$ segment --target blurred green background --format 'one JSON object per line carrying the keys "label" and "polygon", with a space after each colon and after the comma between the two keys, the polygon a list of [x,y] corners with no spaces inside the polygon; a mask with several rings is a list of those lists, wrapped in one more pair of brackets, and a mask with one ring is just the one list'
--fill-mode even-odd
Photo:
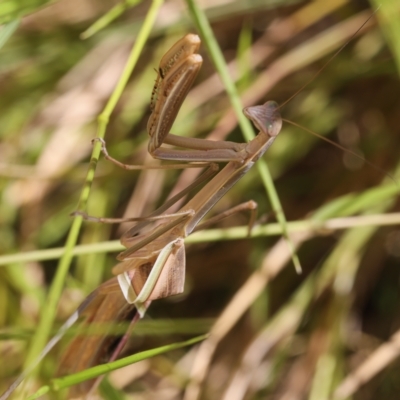
{"label": "blurred green background", "polygon": [[[208,331],[235,295],[254,296],[242,312],[232,316],[232,328],[227,328],[199,386],[201,399],[320,399],[329,398],[342,380],[399,329],[400,236],[398,211],[400,128],[399,36],[400,6],[394,1],[386,1],[361,31],[357,31],[378,5],[364,1],[233,1],[195,2],[205,12],[246,107],[272,99],[282,104],[307,83],[307,87],[280,110],[283,117],[330,139],[367,159],[374,167],[287,123],[266,156],[288,222],[300,220],[299,230],[310,235],[297,250],[304,272],[298,276],[287,254],[281,267],[275,254],[280,235],[245,238],[245,229],[239,230],[240,240],[225,240],[235,227],[246,225],[247,216],[241,214],[225,220],[215,228],[226,228],[187,240],[187,279],[185,294],[153,303],[145,320],[138,324],[124,354],[128,354],[180,341]],[[6,0],[0,3],[0,124],[0,277],[0,392],[21,372],[60,258],[46,250],[64,246],[72,220],[68,215],[77,209],[92,152],[91,139],[96,136],[97,119],[112,94],[151,5],[151,1],[26,1]],[[110,155],[130,164],[152,163],[146,151],[150,96],[160,58],[173,43],[188,32],[198,32],[186,3],[173,0],[160,3],[153,26],[129,81],[109,119],[105,137]],[[130,172],[121,170],[100,157],[87,208],[89,215],[117,217],[148,215],[172,193],[195,179],[192,171],[160,171]],[[102,386],[100,398],[192,399],[193,365],[202,354],[186,348],[144,361],[111,375]],[[204,64],[172,130],[175,134],[244,141],[227,96],[205,46],[200,48]],[[116,253],[107,251],[106,245],[118,251],[115,242],[128,227],[83,223],[79,236],[79,244],[96,243],[87,254],[73,258],[57,308],[54,328],[61,325],[91,291],[110,276]],[[276,221],[258,171],[254,168],[214,207],[213,214],[250,199],[258,201],[260,226]],[[398,360],[388,365],[384,362],[379,375],[362,375],[365,385],[355,390],[354,399],[397,399],[400,388]],[[29,388],[30,393],[52,378],[64,343],[47,355]],[[309,229],[313,220],[359,216],[346,222],[347,230]],[[368,214],[378,215],[370,225],[351,229]],[[245,286],[249,277],[260,283],[261,290]],[[350,41],[326,66],[334,52]],[[395,346],[389,348],[395,360]],[[265,274],[272,277],[266,285]]]}

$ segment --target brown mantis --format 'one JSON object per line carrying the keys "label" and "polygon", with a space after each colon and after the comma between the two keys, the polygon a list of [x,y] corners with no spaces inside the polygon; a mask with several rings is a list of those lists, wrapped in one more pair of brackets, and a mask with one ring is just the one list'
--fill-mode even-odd
{"label": "brown mantis", "polygon": [[[180,107],[190,88],[202,63],[202,57],[194,52],[199,49],[200,41],[197,35],[187,35],[171,48],[161,61],[151,103],[152,112],[148,124],[148,131],[150,136],[149,151],[154,157],[164,160],[199,162],[210,166],[197,182],[186,189],[165,204],[143,222],[139,223],[123,235],[121,241],[127,249],[118,255],[120,262],[112,271],[118,276],[106,282],[88,296],[78,309],[67,321],[56,336],[48,343],[36,365],[79,317],[84,317],[87,324],[94,322],[115,323],[131,319],[132,324],[144,315],[151,301],[182,293],[184,288],[185,272],[185,255],[184,240],[194,229],[201,227],[200,222],[204,216],[215,204],[254,164],[265,152],[273,142],[281,129],[282,122],[276,102],[268,102],[261,106],[249,107],[244,110],[245,115],[251,119],[260,132],[250,143],[217,142],[200,139],[181,138],[168,134]],[[124,339],[115,348],[115,337],[104,334],[95,336],[78,336],[73,340],[60,364],[59,374],[76,372],[106,361],[115,359],[124,344]],[[178,198],[182,197],[198,184],[214,174],[217,168],[215,162],[228,162],[226,166],[219,172],[182,207],[174,215],[165,212]],[[151,220],[168,219],[151,232],[142,234],[140,232]],[[93,381],[74,388],[74,395],[85,393],[93,386]],[[0,399],[6,399],[29,371],[26,371]],[[160,148],[163,143],[189,148],[190,150],[168,149]],[[197,164],[178,164],[182,168],[200,166]],[[136,167],[123,166],[128,169],[139,169]],[[108,157],[104,146],[103,151]]]}

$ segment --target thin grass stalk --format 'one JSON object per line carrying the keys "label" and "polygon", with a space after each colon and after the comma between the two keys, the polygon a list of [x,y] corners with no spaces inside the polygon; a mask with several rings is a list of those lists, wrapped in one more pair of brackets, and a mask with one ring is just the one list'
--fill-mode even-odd
{"label": "thin grass stalk", "polygon": [[[38,327],[32,340],[24,365],[24,370],[35,360],[47,342],[55,316],[57,305],[63,289],[66,276],[67,276],[73,255],[73,249],[76,245],[82,223],[82,217],[76,217],[73,221],[67,240],[62,258],[60,260],[55,277],[49,291],[49,295],[42,311]],[[117,85],[106,106],[98,119],[98,130],[96,134],[103,139],[109,118],[123,91],[134,68],[154,24],[158,11],[164,0],[154,0],[147,14],[133,47],[125,68]],[[93,149],[90,164],[84,187],[80,196],[78,209],[85,209],[89,196],[92,183],[94,178],[96,166],[100,153],[100,144],[98,143]]]}
{"label": "thin grass stalk", "polygon": [[[216,68],[224,85],[232,106],[236,115],[244,137],[248,141],[252,140],[255,136],[250,122],[244,115],[242,111],[243,107],[241,103],[240,98],[234,83],[230,76],[229,70],[215,36],[204,12],[197,4],[195,0],[187,0],[191,15],[203,37],[204,41]],[[297,272],[301,273],[301,267],[299,259],[294,250],[294,246],[289,237],[286,220],[273,180],[266,163],[263,159],[259,159],[256,164],[271,203],[272,208],[278,221],[282,227],[282,232],[287,242],[291,252],[293,263]]]}
{"label": "thin grass stalk", "polygon": [[123,14],[126,10],[139,4],[144,0],[126,0],[120,2],[113,7],[96,21],[79,36],[83,39],[87,39],[94,35],[112,23],[116,19]]}
{"label": "thin grass stalk", "polygon": [[21,21],[17,19],[10,22],[0,28],[0,49],[1,49],[10,37],[11,37],[18,27]]}
{"label": "thin grass stalk", "polygon": [[[314,218],[314,216],[310,219],[288,222],[288,230],[291,234],[298,232],[337,230],[346,229],[358,226],[385,226],[398,225],[400,222],[400,213],[386,213],[384,214],[373,214],[365,216],[346,217],[326,219],[321,220],[319,216]],[[198,243],[234,240],[271,236],[282,236],[282,226],[278,223],[272,223],[264,225],[260,225],[253,228],[249,236],[247,227],[236,227],[224,229],[210,229],[203,231],[195,232],[186,239],[186,243]],[[37,261],[43,261],[60,258],[65,248],[54,248],[52,249],[40,250],[16,254],[7,255],[0,257],[0,267],[8,264]],[[121,244],[119,240],[115,240],[75,246],[72,252],[73,255],[81,255],[121,251],[125,249]],[[336,209],[330,209],[329,212],[335,215]],[[362,207],[361,210],[368,208],[370,203]],[[372,205],[377,204],[374,199]]]}
{"label": "thin grass stalk", "polygon": [[378,19],[392,53],[396,62],[398,72],[400,75],[400,33],[399,22],[400,10],[398,2],[395,0],[370,0],[371,4],[376,8],[377,12]]}
{"label": "thin grass stalk", "polygon": [[193,345],[204,340],[208,335],[201,335],[194,338],[181,342],[171,344],[138,353],[106,364],[102,364],[68,376],[59,378],[55,378],[50,381],[50,384],[42,387],[34,394],[28,397],[28,400],[36,399],[45,394],[51,391],[58,391],[75,385],[80,383],[100,376],[110,372],[132,364],[170,351]]}

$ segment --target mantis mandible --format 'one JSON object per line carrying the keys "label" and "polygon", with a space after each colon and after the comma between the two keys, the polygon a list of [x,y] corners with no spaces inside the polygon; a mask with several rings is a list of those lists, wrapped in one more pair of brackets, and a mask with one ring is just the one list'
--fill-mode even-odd
{"label": "mantis mandible", "polygon": [[[200,139],[180,138],[169,133],[180,107],[190,88],[202,63],[201,55],[193,53],[199,49],[200,41],[197,35],[190,34],[183,38],[168,51],[161,61],[151,102],[152,113],[148,123],[148,131],[150,136],[149,151],[154,157],[164,160],[199,162],[210,165],[209,172],[204,172],[202,180],[215,174],[191,199],[174,214],[166,214],[166,210],[172,203],[195,187],[191,185],[164,205],[148,218],[130,219],[143,221],[126,232],[121,238],[121,242],[127,249],[117,256],[121,262],[112,269],[117,276],[104,283],[87,297],[78,309],[68,320],[43,351],[35,366],[79,317],[84,317],[86,325],[93,322],[116,323],[131,319],[131,325],[144,315],[151,301],[183,293],[185,277],[185,256],[184,239],[196,229],[202,226],[200,222],[205,215],[269,148],[280,131],[282,123],[277,104],[271,100],[262,105],[245,108],[243,112],[252,121],[259,131],[258,135],[249,143],[217,142]],[[115,359],[124,344],[123,339],[115,348],[115,337],[105,334],[94,336],[77,336],[69,346],[60,365],[59,373],[62,374],[80,371],[94,365]],[[159,219],[168,219],[149,233],[140,233],[141,229],[151,221]],[[92,388],[94,382],[87,382],[74,388],[74,395],[86,393]],[[29,371],[26,371],[0,399],[6,399]],[[164,143],[192,149],[188,150],[164,149],[160,147]],[[213,162],[227,162],[226,166],[216,174]]]}

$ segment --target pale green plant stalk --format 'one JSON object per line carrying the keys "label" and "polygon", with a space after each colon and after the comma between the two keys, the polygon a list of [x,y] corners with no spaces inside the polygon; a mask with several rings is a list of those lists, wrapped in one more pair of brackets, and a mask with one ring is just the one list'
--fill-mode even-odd
{"label": "pale green plant stalk", "polygon": [[17,29],[20,23],[20,20],[14,20],[5,25],[1,27],[0,28],[0,49],[2,48],[7,41],[13,34]]}
{"label": "pale green plant stalk", "polygon": [[36,399],[51,391],[58,391],[80,383],[86,380],[92,379],[121,368],[146,359],[174,350],[195,344],[205,339],[208,335],[202,335],[183,342],[171,344],[138,353],[106,364],[102,364],[68,376],[60,378],[55,378],[50,381],[50,384],[42,387],[34,394],[27,398],[32,400]]}
{"label": "pale green plant stalk", "polygon": [[[379,214],[364,216],[357,216],[349,218],[320,218],[320,211],[325,213],[327,211],[337,216],[336,208],[332,208],[328,210],[324,207],[316,212],[310,219],[288,222],[287,226],[290,233],[302,232],[325,229],[338,230],[349,228],[356,226],[385,226],[398,225],[400,222],[400,213],[383,214]],[[193,233],[186,239],[186,243],[199,243],[234,240],[272,236],[282,236],[282,226],[278,223],[270,223],[265,225],[261,225],[254,227],[249,237],[248,228],[245,226],[234,227],[225,229],[210,229]],[[2,256],[0,260],[0,266],[14,263],[51,260],[60,258],[64,251],[63,247]],[[96,254],[100,253],[121,251],[125,249],[121,244],[119,240],[107,241],[75,246],[72,252],[74,256],[79,255]],[[346,212],[340,215],[349,215],[354,214]],[[374,199],[373,204],[377,204]],[[361,209],[368,208],[363,206]],[[357,198],[353,201],[357,202]],[[351,206],[351,210],[355,209]]]}
{"label": "pale green plant stalk", "polygon": [[[27,368],[36,358],[48,340],[52,325],[56,312],[57,304],[62,292],[65,281],[73,255],[72,251],[76,244],[82,223],[82,217],[77,217],[73,221],[66,243],[64,252],[59,262],[56,274],[52,284],[50,288],[48,298],[43,307],[39,324],[31,343],[29,351],[25,361],[24,368]],[[149,36],[159,9],[164,0],[153,0],[152,4],[139,32],[121,77],[103,111],[98,118],[98,125],[97,136],[103,139],[106,129],[109,118],[119,99],[136,64],[142,50]],[[80,196],[78,209],[84,210],[88,200],[92,183],[94,178],[96,166],[100,153],[100,145],[98,142],[93,149],[89,168],[84,187]]]}
{"label": "pale green plant stalk", "polygon": [[[197,4],[195,0],[186,0],[193,19],[194,20],[208,50],[221,79],[224,85],[232,106],[238,119],[239,125],[243,133],[244,138],[248,141],[252,140],[255,136],[250,122],[244,115],[242,111],[242,106],[238,92],[233,81],[230,77],[229,71],[220,48],[205,14],[201,8]],[[289,237],[286,220],[273,180],[266,163],[263,159],[259,159],[256,164],[257,168],[265,187],[271,203],[272,208],[280,225],[282,226],[282,233],[288,243],[292,256],[293,263],[297,272],[301,274],[301,267],[299,259],[294,250],[294,247]]]}
{"label": "pale green plant stalk", "polygon": [[94,35],[106,27],[117,18],[123,14],[126,10],[137,5],[144,0],[126,0],[120,2],[113,7],[106,13],[103,15],[81,34],[81,39],[87,39]]}
{"label": "pale green plant stalk", "polygon": [[396,62],[398,72],[400,75],[400,31],[399,22],[400,12],[398,2],[395,0],[369,0],[376,9],[378,18],[381,22],[381,26]]}

